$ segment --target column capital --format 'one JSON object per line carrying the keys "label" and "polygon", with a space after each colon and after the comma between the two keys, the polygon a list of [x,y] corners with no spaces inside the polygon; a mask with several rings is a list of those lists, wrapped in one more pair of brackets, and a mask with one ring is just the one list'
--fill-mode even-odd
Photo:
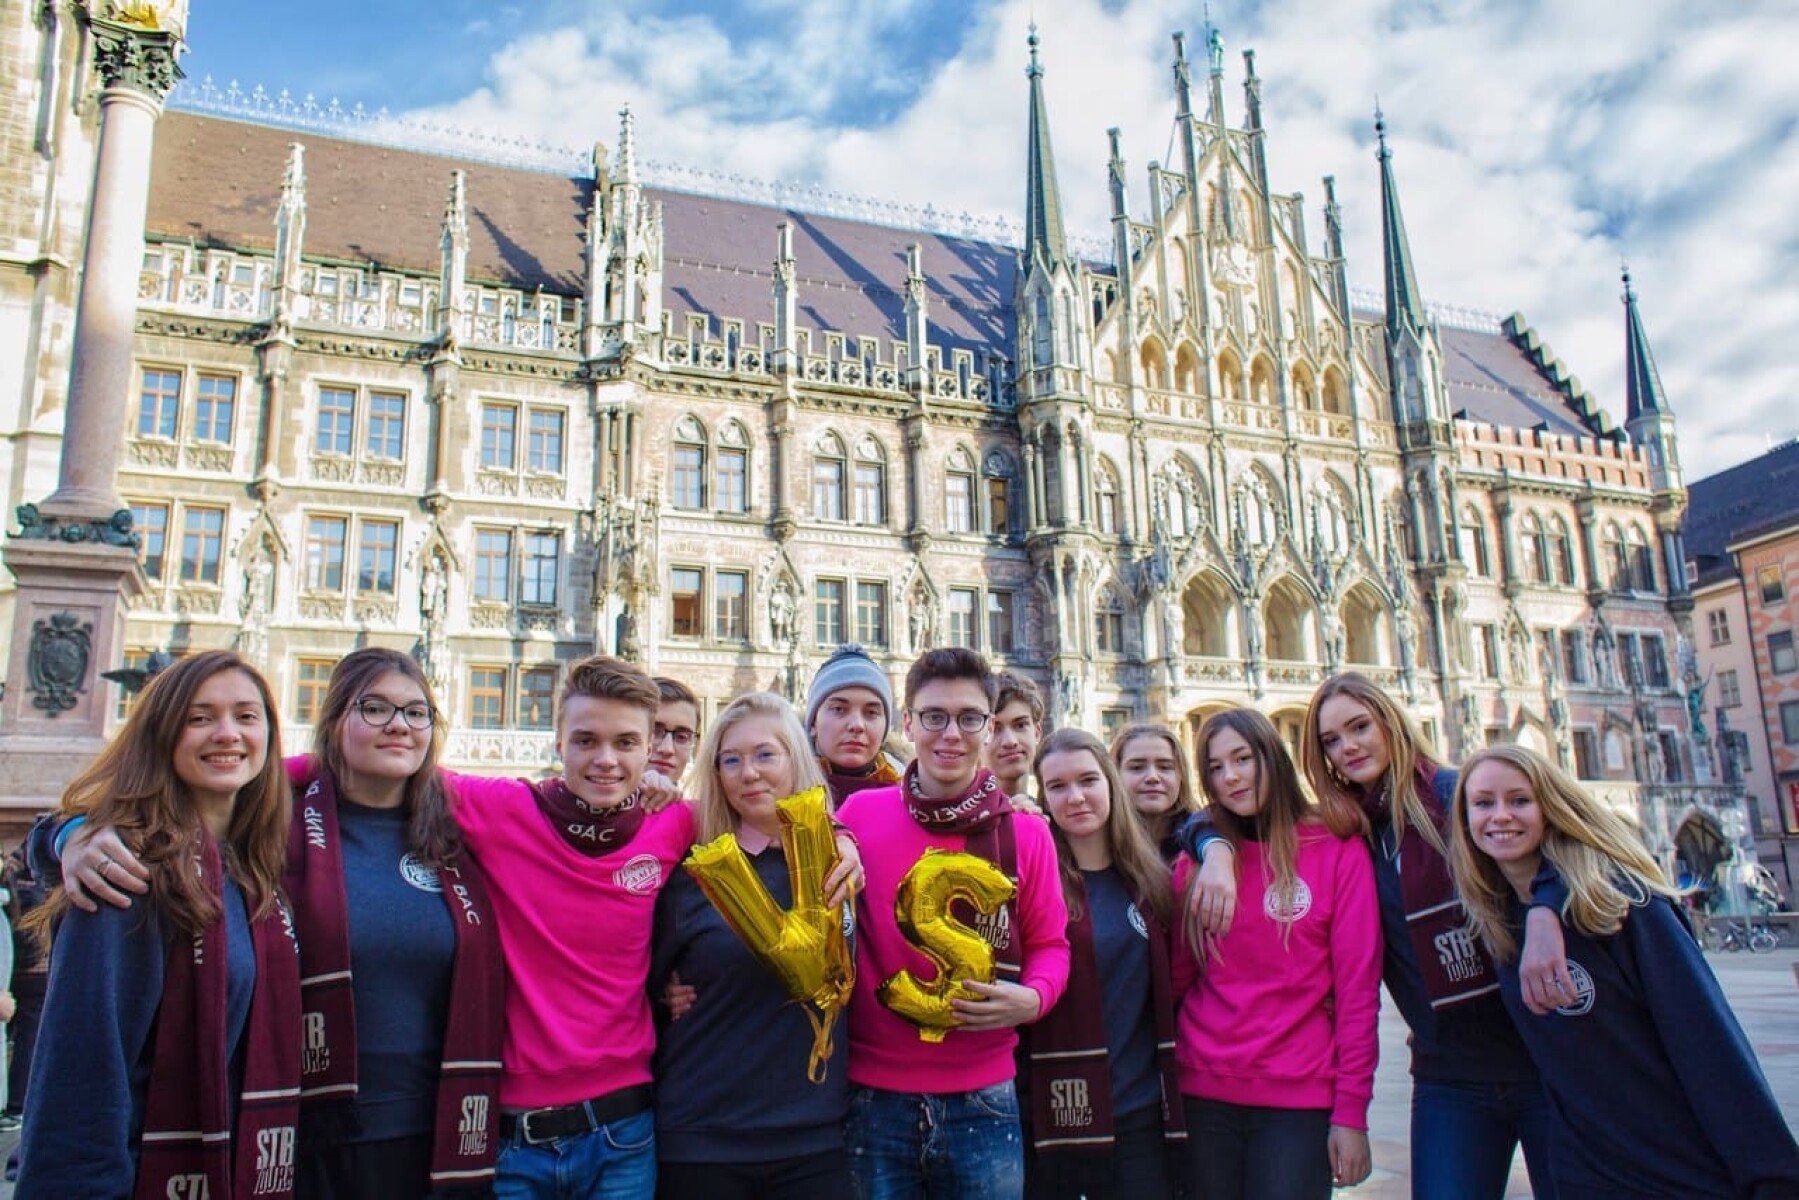
{"label": "column capital", "polygon": [[[95,43],[95,63],[105,90],[122,89],[137,93],[152,101],[159,107],[176,82],[183,77],[176,59],[185,47],[179,32],[168,28],[149,28],[107,16],[93,15],[87,21]],[[101,6],[109,14],[115,6]]]}

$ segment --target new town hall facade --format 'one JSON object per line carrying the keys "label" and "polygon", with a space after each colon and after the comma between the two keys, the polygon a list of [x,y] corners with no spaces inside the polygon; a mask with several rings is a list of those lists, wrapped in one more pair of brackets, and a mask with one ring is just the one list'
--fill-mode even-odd
{"label": "new town hall facade", "polygon": [[[1065,230],[1034,34],[1022,116],[1029,147],[1023,247],[892,219],[650,186],[629,117],[584,166],[550,170],[416,148],[366,122],[191,85],[156,122],[127,430],[116,480],[142,540],[146,590],[131,603],[126,658],[233,644],[264,666],[302,738],[335,660],[362,643],[399,647],[425,661],[450,721],[449,761],[483,770],[533,772],[550,763],[550,705],[565,663],[601,649],[686,680],[715,707],[751,687],[800,693],[836,644],[859,641],[895,672],[928,645],[966,644],[1042,683],[1055,720],[1102,729],[1149,718],[1190,730],[1215,705],[1250,701],[1295,733],[1308,695],[1328,671],[1353,666],[1402,695],[1452,756],[1499,737],[1536,744],[1641,811],[1652,845],[1714,858],[1745,831],[1687,717],[1691,604],[1678,532],[1685,501],[1672,418],[1627,284],[1628,421],[1618,430],[1523,321],[1434,314],[1422,303],[1384,130],[1376,163],[1384,217],[1383,306],[1353,300],[1333,180],[1325,179],[1320,252],[1300,197],[1271,189],[1254,56],[1246,54],[1241,125],[1228,120],[1222,43],[1195,64],[1174,40],[1175,162],[1132,169],[1112,135],[1110,250],[1074,252]],[[45,493],[57,467],[80,234],[94,151],[92,53],[79,5],[7,6],[0,181],[0,405],[7,509]]]}

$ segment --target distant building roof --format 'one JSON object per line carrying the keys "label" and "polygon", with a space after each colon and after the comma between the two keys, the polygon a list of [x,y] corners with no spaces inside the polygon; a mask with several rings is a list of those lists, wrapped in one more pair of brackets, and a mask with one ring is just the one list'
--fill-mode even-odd
{"label": "distant building roof", "polygon": [[1683,529],[1688,556],[1698,565],[1701,577],[1731,570],[1726,558],[1728,544],[1745,535],[1775,527],[1785,520],[1799,520],[1799,439],[1793,439],[1760,456],[1688,484],[1688,502]]}
{"label": "distant building roof", "polygon": [[[441,224],[451,170],[467,172],[470,281],[573,296],[584,291],[583,253],[593,180],[171,109],[158,122],[147,227],[151,236],[262,251],[274,248],[275,214],[290,141],[306,144],[306,256],[432,273],[439,269]],[[905,247],[919,242],[928,283],[932,343],[945,348],[1015,354],[1013,294],[1018,252],[1011,246],[664,189],[644,189],[664,210],[664,305],[669,312],[772,323],[772,269],[779,223],[793,223],[800,324],[826,333],[904,339]],[[1483,423],[1589,434],[1577,411],[1538,364],[1498,328],[1489,333],[1444,327],[1441,332],[1451,409]]]}

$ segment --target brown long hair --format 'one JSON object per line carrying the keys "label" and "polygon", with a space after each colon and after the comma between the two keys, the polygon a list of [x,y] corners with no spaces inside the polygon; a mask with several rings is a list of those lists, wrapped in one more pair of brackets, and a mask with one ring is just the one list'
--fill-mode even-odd
{"label": "brown long hair", "polygon": [[331,772],[341,788],[348,775],[343,752],[343,726],[359,699],[383,674],[396,673],[418,686],[434,712],[430,740],[420,767],[406,782],[403,803],[409,815],[407,848],[421,860],[437,869],[448,865],[463,851],[463,837],[449,810],[448,798],[437,770],[443,743],[442,721],[431,688],[418,661],[392,648],[366,647],[346,655],[333,670],[315,728],[315,752],[323,766]]}
{"label": "brown long hair", "polygon": [[[1092,734],[1078,728],[1066,727],[1051,732],[1040,744],[1032,766],[1040,796],[1044,794],[1040,768],[1047,755],[1083,751],[1091,754],[1105,779],[1109,795],[1109,811],[1105,826],[1106,842],[1113,863],[1139,907],[1149,909],[1160,922],[1168,922],[1172,906],[1170,874],[1134,808],[1104,744]],[[1084,902],[1084,886],[1071,846],[1053,818],[1050,824],[1058,855],[1059,873],[1071,919],[1079,918]]]}
{"label": "brown long hair", "polygon": [[1152,724],[1132,724],[1121,730],[1111,742],[1110,753],[1113,762],[1122,772],[1126,749],[1130,742],[1140,737],[1154,737],[1163,740],[1168,746],[1176,766],[1178,785],[1177,794],[1169,811],[1162,819],[1170,822],[1170,827],[1201,808],[1199,796],[1195,789],[1191,769],[1185,752],[1174,732],[1164,726]]}
{"label": "brown long hair", "polygon": [[[1320,815],[1304,788],[1288,751],[1273,723],[1259,711],[1246,707],[1230,707],[1214,713],[1202,725],[1197,740],[1196,758],[1200,778],[1217,830],[1239,848],[1244,840],[1258,840],[1265,848],[1270,875],[1285,912],[1289,912],[1295,884],[1300,825],[1319,822]],[[1231,812],[1212,791],[1207,763],[1213,737],[1228,729],[1242,737],[1255,755],[1260,806],[1252,823]],[[1241,853],[1235,858],[1240,872]],[[1291,922],[1282,916],[1283,926]]]}
{"label": "brown long hair", "polygon": [[1630,908],[1656,894],[1677,900],[1682,891],[1671,885],[1632,824],[1616,810],[1598,801],[1558,766],[1537,752],[1515,744],[1479,749],[1466,760],[1460,772],[1451,815],[1449,866],[1473,929],[1497,959],[1509,962],[1519,951],[1507,918],[1512,889],[1494,860],[1474,845],[1468,823],[1468,782],[1476,767],[1491,761],[1509,765],[1525,776],[1545,822],[1541,853],[1557,870],[1570,893],[1560,914],[1567,925],[1592,938],[1617,934]]}
{"label": "brown long hair", "polygon": [[1436,770],[1443,762],[1413,719],[1385,691],[1359,672],[1342,672],[1326,680],[1313,695],[1306,712],[1300,750],[1303,771],[1318,801],[1322,817],[1333,833],[1340,837],[1371,837],[1371,826],[1361,802],[1365,789],[1339,773],[1324,750],[1320,733],[1321,709],[1328,700],[1342,695],[1365,706],[1384,736],[1390,764],[1381,784],[1391,794],[1391,819],[1396,839],[1403,838],[1408,825],[1416,826],[1421,836],[1441,854],[1447,848],[1421,792],[1420,767]]}
{"label": "brown long hair", "polygon": [[[282,762],[278,718],[271,691],[260,673],[231,650],[213,650],[187,656],[154,676],[134,705],[125,724],[64,792],[59,809],[64,816],[84,816],[94,829],[116,829],[150,873],[148,900],[165,920],[187,935],[197,935],[219,918],[219,902],[195,869],[205,832],[188,786],[174,773],[173,752],[182,737],[198,691],[207,680],[226,671],[239,671],[254,683],[262,699],[268,732],[265,763],[257,775],[238,791],[220,851],[226,868],[241,885],[253,920],[266,915],[277,901],[291,818],[290,791]],[[34,930],[46,931],[70,904],[66,893],[57,888],[28,920]]]}

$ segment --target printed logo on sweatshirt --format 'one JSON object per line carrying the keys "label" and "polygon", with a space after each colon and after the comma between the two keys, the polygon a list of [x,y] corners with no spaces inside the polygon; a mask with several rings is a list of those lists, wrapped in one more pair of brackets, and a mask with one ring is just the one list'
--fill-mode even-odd
{"label": "printed logo on sweatshirt", "polygon": [[1277,883],[1270,882],[1264,894],[1264,913],[1271,920],[1287,922],[1297,921],[1307,915],[1312,905],[1312,894],[1308,885],[1303,879],[1295,876],[1292,885],[1290,902],[1285,900]]}
{"label": "printed logo on sweatshirt", "polygon": [[1089,1084],[1083,1077],[1053,1079],[1049,1085],[1052,1123],[1059,1129],[1079,1129],[1092,1125],[1093,1113]]}
{"label": "printed logo on sweatshirt", "polygon": [[1128,920],[1133,929],[1143,938],[1148,939],[1149,933],[1147,924],[1136,903],[1128,903],[1126,912]]}
{"label": "printed logo on sweatshirt", "polygon": [[292,1192],[294,1171],[295,1128],[291,1125],[263,1129],[256,1134],[256,1175],[252,1195],[267,1195]]}
{"label": "printed logo on sweatshirt", "polygon": [[1464,927],[1457,927],[1437,935],[1432,942],[1446,977],[1450,982],[1458,983],[1477,978],[1483,974],[1486,965],[1474,935]]}
{"label": "printed logo on sweatshirt", "polygon": [[637,895],[653,894],[661,885],[663,873],[660,861],[652,854],[641,854],[629,860],[614,873],[613,882],[618,886]]}
{"label": "printed logo on sweatshirt", "polygon": [[408,884],[419,890],[435,894],[442,894],[443,885],[438,872],[409,851],[399,861],[399,870],[402,877]]}
{"label": "printed logo on sweatshirt", "polygon": [[1594,982],[1589,972],[1570,957],[1567,962],[1570,979],[1576,995],[1575,1001],[1569,1004],[1557,1007],[1555,1013],[1568,1017],[1577,1017],[1587,1015],[1592,1009],[1596,999],[1596,990]]}

